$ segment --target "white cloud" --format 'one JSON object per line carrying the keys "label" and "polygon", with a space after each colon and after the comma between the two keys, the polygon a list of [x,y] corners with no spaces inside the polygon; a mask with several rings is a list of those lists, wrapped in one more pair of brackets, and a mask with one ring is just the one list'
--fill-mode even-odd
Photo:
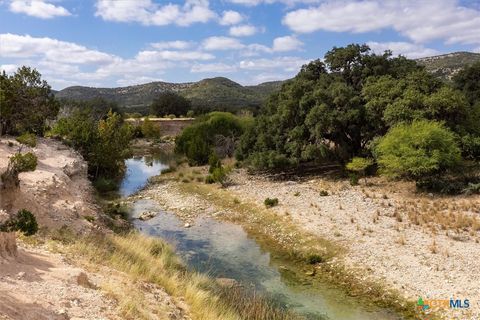
{"label": "white cloud", "polygon": [[423,43],[439,39],[448,44],[458,43],[463,44],[480,44],[480,11],[475,9],[462,6],[458,0],[426,0],[420,1],[414,0],[392,1],[369,0],[361,1],[348,0],[346,1],[327,1],[315,7],[295,10],[287,13],[282,22],[296,32],[306,33],[319,30],[360,33],[389,28],[393,29],[417,43]]}
{"label": "white cloud", "polygon": [[172,51],[168,50],[158,51],[148,50],[146,51],[142,51],[137,54],[136,59],[141,62],[149,62],[162,60],[173,61],[198,60],[210,60],[215,58],[215,56],[211,54],[198,51]]}
{"label": "white cloud", "polygon": [[191,72],[196,73],[229,73],[237,71],[237,67],[234,65],[230,65],[223,63],[214,63],[210,64],[196,64],[192,66],[191,71]]}
{"label": "white cloud", "polygon": [[251,70],[269,70],[273,69],[277,71],[296,72],[299,70],[302,65],[306,64],[309,60],[297,57],[276,57],[278,58],[268,59],[264,58],[258,59],[244,60],[240,61],[239,67],[242,69]]}
{"label": "white cloud", "polygon": [[222,25],[234,25],[239,23],[243,21],[243,18],[241,14],[237,12],[232,10],[227,10],[229,11],[224,11],[222,16],[219,22]]}
{"label": "white cloud", "polygon": [[434,49],[424,47],[424,46],[417,44],[405,42],[385,42],[381,43],[377,42],[368,42],[367,45],[375,52],[379,54],[383,53],[387,50],[391,50],[394,55],[402,55],[412,59],[422,57],[430,56],[439,54],[440,52]]}
{"label": "white cloud", "polygon": [[209,8],[209,4],[207,0],[186,0],[183,6],[171,3],[163,5],[159,5],[150,0],[97,0],[96,7],[96,15],[107,21],[128,22],[137,22],[146,25],[153,25],[162,26],[171,24],[175,24],[181,26],[188,26],[194,23],[205,23],[215,18],[216,14]]}
{"label": "white cloud", "polygon": [[193,42],[187,41],[183,41],[175,40],[177,41],[173,41],[159,42],[149,44],[154,48],[160,50],[169,49],[184,50],[189,48],[193,46]]}
{"label": "white cloud", "polygon": [[274,39],[273,44],[273,51],[277,52],[281,52],[299,50],[303,46],[303,42],[302,42],[295,37],[293,36],[282,36],[284,37],[279,37]]}
{"label": "white cloud", "polygon": [[244,48],[244,45],[237,39],[228,37],[218,36],[214,36],[208,38],[204,40],[202,45],[205,50],[226,50],[239,49]]}
{"label": "white cloud", "polygon": [[11,0],[9,8],[11,12],[18,13],[23,13],[35,17],[44,19],[48,19],[59,16],[70,16],[71,14],[68,10],[61,6],[57,6],[46,1],[42,0]]}
{"label": "white cloud", "polygon": [[30,58],[39,57],[45,60],[52,61],[59,63],[86,64],[104,64],[112,62],[116,57],[112,55],[95,50],[88,49],[85,47],[74,43],[61,41],[47,37],[41,38],[37,38],[25,35],[8,34],[0,34],[0,57],[9,58]]}
{"label": "white cloud", "polygon": [[322,1],[323,0],[229,0],[229,2],[248,6],[256,6],[263,3],[268,4],[277,3],[281,3],[285,4],[289,6],[293,6],[299,4],[307,4],[318,3]]}
{"label": "white cloud", "polygon": [[230,28],[229,33],[232,36],[241,37],[245,36],[249,36],[253,35],[257,32],[257,28],[251,25],[241,25],[237,26],[234,26]]}
{"label": "white cloud", "polygon": [[5,65],[0,65],[0,72],[4,71],[8,74],[11,74],[15,72],[18,68],[18,66],[14,64],[3,64]]}

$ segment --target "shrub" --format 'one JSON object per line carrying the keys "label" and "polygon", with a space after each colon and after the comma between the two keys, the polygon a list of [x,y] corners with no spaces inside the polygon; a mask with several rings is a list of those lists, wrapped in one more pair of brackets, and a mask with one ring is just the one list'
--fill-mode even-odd
{"label": "shrub", "polygon": [[[354,157],[348,164],[347,162],[346,168],[347,170],[352,171],[358,174],[362,174],[364,176],[365,182],[366,183],[367,182],[366,175],[366,169],[372,165],[373,165],[373,160],[371,159],[359,157]],[[357,182],[358,184],[358,180],[357,178]]]}
{"label": "shrub", "polygon": [[324,262],[326,260],[323,257],[317,254],[311,254],[307,256],[307,259],[306,259],[309,264],[315,264]]}
{"label": "shrub", "polygon": [[349,174],[349,180],[351,185],[354,186],[358,185],[359,183],[359,178],[357,174],[356,173],[353,173]]}
{"label": "shrub", "polygon": [[479,194],[480,192],[480,183],[469,183],[466,188],[464,188],[462,192],[468,195],[475,194]]}
{"label": "shrub", "polygon": [[16,215],[7,220],[4,224],[0,226],[0,231],[8,232],[21,231],[24,235],[29,236],[34,235],[38,230],[38,225],[35,216],[28,210],[23,209],[18,211]]}
{"label": "shrub", "polygon": [[18,173],[22,172],[33,171],[35,170],[38,162],[36,155],[30,152],[24,154],[18,153],[16,154],[10,158],[9,163]]}
{"label": "shrub", "polygon": [[329,194],[327,190],[321,190],[319,194],[321,195],[319,196],[328,196]]}
{"label": "shrub", "polygon": [[433,121],[422,120],[407,124],[401,124],[394,127],[382,138],[374,148],[381,171],[380,172],[391,177],[403,177],[412,178],[416,180],[426,176],[444,172],[449,169],[454,167],[461,162],[460,149],[457,144],[454,134],[440,123]]}
{"label": "shrub", "polygon": [[35,135],[27,132],[28,133],[25,133],[16,138],[17,141],[32,148],[36,146],[37,142],[37,139]]}
{"label": "shrub", "polygon": [[[229,113],[223,112],[214,112],[200,118],[193,124],[184,129],[181,135],[176,139],[175,150],[178,153],[184,154],[187,158],[190,165],[203,165],[208,163],[209,157],[213,154],[215,149],[223,149],[224,145],[216,145],[227,141],[230,146],[233,138],[235,142],[244,131],[244,128],[247,124],[241,119]],[[227,139],[219,139],[220,136],[225,137],[230,137]]]}
{"label": "shrub", "polygon": [[279,201],[278,198],[266,198],[264,201],[265,206],[268,208],[270,208],[278,205]]}
{"label": "shrub", "polygon": [[6,171],[1,175],[1,179],[4,184],[5,188],[13,187],[19,185],[18,175],[22,172],[34,171],[36,168],[38,160],[35,154],[30,152],[25,154],[17,153],[9,159],[9,163]]}
{"label": "shrub", "polygon": [[416,186],[418,190],[452,195],[457,194],[464,193],[468,194],[471,193],[475,193],[476,188],[480,183],[480,179],[475,176],[468,176],[458,175],[454,176],[442,175],[431,175],[433,176],[422,177],[416,181]]}
{"label": "shrub", "polygon": [[114,191],[118,189],[118,184],[115,180],[104,177],[100,177],[95,180],[94,179],[93,185],[98,192],[103,193]]}
{"label": "shrub", "polygon": [[147,138],[160,138],[161,134],[160,127],[156,125],[147,117],[143,120],[143,121],[140,128],[141,128],[142,135]]}

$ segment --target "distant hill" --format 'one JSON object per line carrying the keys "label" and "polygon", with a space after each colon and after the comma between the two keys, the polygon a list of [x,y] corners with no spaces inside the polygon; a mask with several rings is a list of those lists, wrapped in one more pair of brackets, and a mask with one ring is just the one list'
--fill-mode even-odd
{"label": "distant hill", "polygon": [[480,61],[480,54],[476,53],[468,52],[455,52],[452,53],[428,57],[416,59],[417,63],[425,66],[428,71],[440,78],[445,80],[449,80],[460,70],[467,65]]}
{"label": "distant hill", "polygon": [[124,87],[112,88],[98,88],[78,86],[74,86],[66,88],[55,93],[57,98],[80,100],[87,100],[98,97],[117,102],[120,107],[133,110],[146,110],[153,100],[159,93],[167,91],[174,91],[191,100],[194,108],[224,109],[247,108],[258,108],[268,97],[272,93],[280,89],[282,81],[268,82],[253,86],[243,86],[227,78],[221,77],[206,79],[197,82],[183,83],[154,82],[145,84]]}

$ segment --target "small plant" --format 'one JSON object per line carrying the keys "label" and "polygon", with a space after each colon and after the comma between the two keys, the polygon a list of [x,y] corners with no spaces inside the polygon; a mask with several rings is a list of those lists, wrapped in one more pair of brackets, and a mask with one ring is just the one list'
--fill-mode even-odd
{"label": "small plant", "polygon": [[463,193],[467,195],[478,194],[480,193],[480,183],[469,183],[467,187],[463,189]]}
{"label": "small plant", "polygon": [[94,181],[93,184],[96,190],[100,192],[100,193],[104,193],[114,191],[118,189],[118,184],[113,179],[109,179],[104,177],[100,177]]}
{"label": "small plant", "polygon": [[279,201],[278,202],[278,198],[266,198],[264,201],[265,206],[268,208],[270,208],[278,205]]}
{"label": "small plant", "polygon": [[15,139],[20,143],[26,145],[33,148],[34,147],[36,146],[37,142],[36,136],[34,134],[26,132],[27,133],[24,133]]}
{"label": "small plant", "polygon": [[233,203],[238,205],[239,203],[240,205],[240,200],[236,198],[234,198]]}
{"label": "small plant", "polygon": [[7,220],[4,224],[0,225],[0,231],[7,232],[21,231],[25,236],[30,236],[35,234],[38,230],[38,225],[35,217],[29,210],[22,209],[17,212],[17,214]]}
{"label": "small plant", "polygon": [[89,222],[92,223],[96,220],[94,216],[89,215],[82,217]]}
{"label": "small plant", "polygon": [[183,178],[181,181],[184,183],[189,183],[190,181],[190,179],[188,178]]}
{"label": "small plant", "polygon": [[371,166],[373,164],[373,160],[371,159],[358,157],[354,157],[346,166],[347,170],[355,172],[355,173],[363,175],[364,179],[365,179],[365,183],[367,183],[366,172],[367,168]]}
{"label": "small plant", "polygon": [[349,181],[351,186],[355,186],[359,184],[359,178],[358,174],[354,173],[350,173],[352,174],[349,174]]}
{"label": "small plant", "polygon": [[8,143],[8,147],[13,147],[15,144],[13,142],[9,141]]}
{"label": "small plant", "polygon": [[322,263],[326,260],[323,257],[318,254],[311,254],[307,256],[307,259],[306,259],[309,264],[313,264]]}
{"label": "small plant", "polygon": [[17,187],[19,184],[18,174],[22,172],[35,171],[38,161],[36,155],[30,152],[25,154],[17,153],[9,159],[9,163],[6,171],[0,177],[4,184],[4,188],[13,187]]}
{"label": "small plant", "polygon": [[328,196],[329,194],[327,190],[321,190],[319,194],[321,195],[319,196]]}

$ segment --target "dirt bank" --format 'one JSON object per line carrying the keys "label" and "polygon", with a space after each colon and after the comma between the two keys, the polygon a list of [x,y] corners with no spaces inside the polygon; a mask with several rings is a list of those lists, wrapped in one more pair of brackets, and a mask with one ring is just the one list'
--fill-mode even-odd
{"label": "dirt bank", "polygon": [[[171,297],[160,287],[103,265],[103,261],[96,263],[71,251],[71,246],[40,237],[26,238],[31,245],[15,239],[15,233],[0,233],[0,319],[36,320],[53,319],[189,319],[186,307],[177,307],[183,303]],[[68,243],[75,243],[80,236],[92,232],[103,237],[107,236],[108,231],[101,222],[104,218],[95,202],[93,190],[87,176],[87,164],[79,154],[57,141],[40,138],[35,148],[20,146],[13,138],[0,138],[0,173],[6,169],[9,157],[18,151],[35,153],[38,158],[36,171],[21,173],[19,177],[20,183],[19,188],[3,190],[0,196],[0,222],[5,220],[20,209],[30,210],[36,217],[40,227],[47,233],[66,226],[70,231],[62,235],[58,233],[59,238],[69,236]]]}
{"label": "dirt bank", "polygon": [[100,210],[95,204],[92,187],[87,177],[87,164],[79,154],[61,143],[50,139],[39,139],[36,147],[32,148],[21,145],[13,139],[4,138],[0,140],[0,173],[7,168],[9,158],[21,148],[22,152],[33,152],[38,158],[38,164],[36,170],[32,172],[24,172],[19,175],[20,183],[19,189],[3,190],[0,194],[0,207],[12,214],[21,209],[26,209],[35,214],[40,227],[51,229],[58,229],[65,225],[78,232],[86,232],[95,226],[85,219],[98,220]]}
{"label": "dirt bank", "polygon": [[[432,195],[415,194],[412,184],[393,183],[378,179],[370,180],[368,186],[363,185],[352,187],[345,181],[334,181],[322,178],[312,178],[307,181],[289,181],[277,182],[264,178],[247,175],[243,170],[237,170],[232,176],[232,186],[222,190],[215,186],[206,186],[194,180],[194,172],[183,172],[182,177],[190,177],[191,181],[178,177],[176,173],[171,174],[172,179],[163,178],[138,196],[155,199],[167,209],[176,213],[191,223],[197,214],[208,214],[221,217],[237,214],[233,202],[226,211],[224,206],[218,206],[209,195],[219,193],[222,198],[238,199],[234,202],[260,207],[267,197],[279,199],[279,205],[270,210],[279,217],[286,218],[305,232],[327,239],[345,249],[345,253],[338,256],[336,260],[357,274],[360,279],[384,284],[386,288],[397,289],[407,300],[416,301],[420,296],[424,299],[469,299],[471,308],[464,310],[442,310],[447,319],[480,319],[480,240],[479,218],[480,200],[479,196],[461,197],[436,197]],[[211,188],[211,193],[205,193],[205,188]]]}

